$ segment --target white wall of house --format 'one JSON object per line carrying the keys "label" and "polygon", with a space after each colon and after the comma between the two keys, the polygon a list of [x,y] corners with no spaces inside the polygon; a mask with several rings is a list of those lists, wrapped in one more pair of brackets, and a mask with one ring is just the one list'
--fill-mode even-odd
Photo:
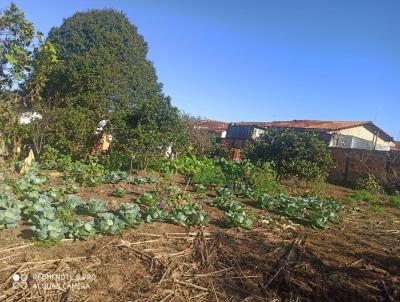
{"label": "white wall of house", "polygon": [[254,128],[253,131],[252,135],[252,139],[256,139],[260,137],[260,136],[266,132],[266,130],[260,129],[258,128]]}
{"label": "white wall of house", "polygon": [[227,133],[228,132],[224,130],[224,131],[221,132],[221,138],[226,138]]}
{"label": "white wall of house", "polygon": [[[358,126],[353,128],[343,129],[338,131],[332,132],[328,132],[331,134],[336,133],[340,135],[352,136],[369,141],[374,142],[376,139],[376,145],[380,145],[381,149],[387,150],[391,150],[389,149],[394,146],[394,142],[386,141],[381,138],[380,137],[376,138],[376,135],[365,127],[363,126]],[[335,142],[331,139],[330,146],[335,146]]]}

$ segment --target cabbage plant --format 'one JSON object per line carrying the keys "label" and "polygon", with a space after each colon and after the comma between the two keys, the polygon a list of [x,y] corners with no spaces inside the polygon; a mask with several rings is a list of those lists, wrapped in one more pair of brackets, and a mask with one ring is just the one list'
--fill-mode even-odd
{"label": "cabbage plant", "polygon": [[111,213],[104,213],[99,215],[99,217],[95,219],[94,223],[95,229],[99,232],[103,234],[116,234],[121,233],[125,226],[125,223],[117,216]]}
{"label": "cabbage plant", "polygon": [[96,230],[94,226],[94,221],[89,221],[77,220],[72,223],[69,224],[68,229],[68,237],[70,238],[83,240],[87,240],[94,237],[96,233]]}
{"label": "cabbage plant", "polygon": [[21,220],[21,210],[17,208],[10,207],[5,209],[0,209],[0,229],[3,228],[13,228],[17,227],[17,223]]}
{"label": "cabbage plant", "polygon": [[117,212],[118,215],[125,224],[131,227],[139,225],[142,221],[142,217],[139,206],[135,204],[131,203],[124,203],[126,204],[122,204]]}

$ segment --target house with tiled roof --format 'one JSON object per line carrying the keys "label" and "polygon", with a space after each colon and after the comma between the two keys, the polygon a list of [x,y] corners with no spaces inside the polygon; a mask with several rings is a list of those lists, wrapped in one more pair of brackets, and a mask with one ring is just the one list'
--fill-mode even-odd
{"label": "house with tiled roof", "polygon": [[334,147],[354,149],[359,149],[388,151],[395,146],[393,137],[370,121],[361,122],[357,121],[330,121],[308,120],[294,120],[292,121],[260,122],[239,122],[229,124],[227,129],[226,140],[232,147],[241,147],[248,141],[257,139],[271,128],[291,129],[297,131],[307,131],[315,133],[321,139],[326,142],[329,147]]}
{"label": "house with tiled roof", "polygon": [[202,130],[208,132],[209,135],[214,137],[217,138],[225,138],[227,133],[227,131],[229,124],[228,122],[217,121],[215,120],[205,119],[207,120],[197,120],[195,123],[194,128],[198,130]]}

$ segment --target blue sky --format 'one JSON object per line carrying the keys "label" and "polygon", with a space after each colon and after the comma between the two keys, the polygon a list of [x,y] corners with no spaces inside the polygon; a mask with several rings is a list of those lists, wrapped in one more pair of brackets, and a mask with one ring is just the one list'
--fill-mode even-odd
{"label": "blue sky", "polygon": [[[228,121],[262,121],[304,119],[343,120],[372,120],[394,137],[400,138],[400,0],[312,0],[216,1],[158,1],[144,0],[140,1],[96,0],[75,1],[59,0],[55,1],[15,0],[16,4],[26,12],[27,18],[33,22],[37,28],[46,34],[51,27],[61,25],[63,18],[69,17],[75,12],[95,8],[113,8],[124,11],[131,22],[135,24],[150,46],[149,59],[154,62],[160,82],[164,84],[164,92],[171,96],[174,104],[184,111],[199,116]],[[11,1],[0,0],[0,7],[4,9]]]}

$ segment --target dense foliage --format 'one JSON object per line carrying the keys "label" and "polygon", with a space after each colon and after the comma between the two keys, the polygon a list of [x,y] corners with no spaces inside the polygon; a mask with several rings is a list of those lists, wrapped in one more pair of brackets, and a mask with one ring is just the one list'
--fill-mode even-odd
{"label": "dense foliage", "polygon": [[250,160],[261,162],[272,162],[275,170],[280,178],[286,176],[296,176],[307,180],[320,179],[325,179],[332,165],[332,160],[328,148],[324,142],[319,139],[316,135],[310,132],[305,132],[277,129],[270,129],[267,133],[262,136],[259,141],[255,142],[253,146],[248,149],[246,155]]}

